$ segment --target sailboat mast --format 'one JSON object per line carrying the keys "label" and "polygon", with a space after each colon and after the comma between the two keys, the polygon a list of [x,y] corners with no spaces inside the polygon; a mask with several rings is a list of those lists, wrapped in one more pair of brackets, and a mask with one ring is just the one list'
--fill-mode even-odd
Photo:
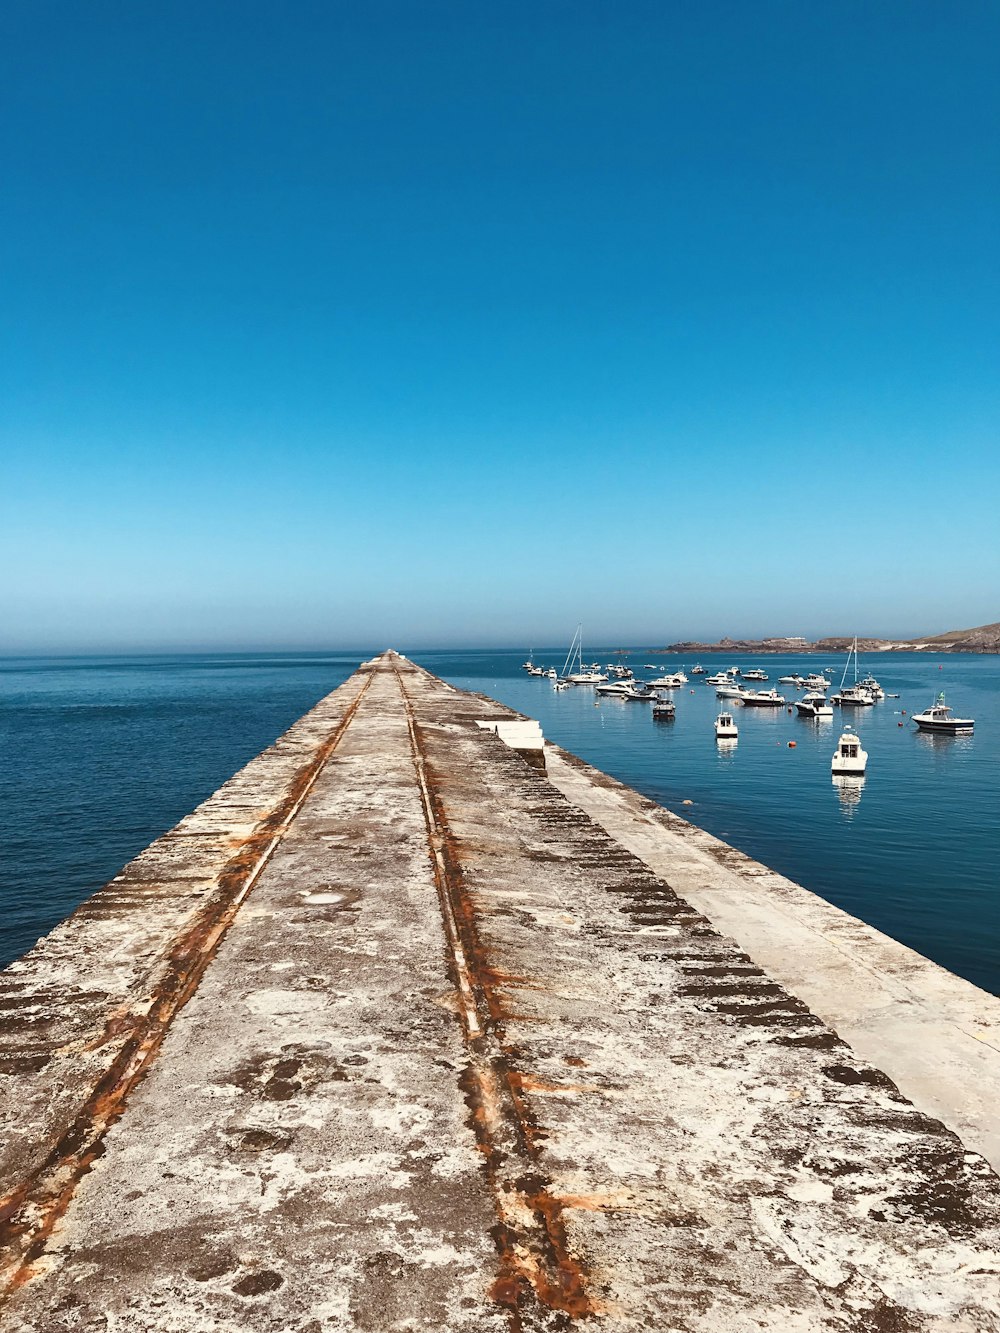
{"label": "sailboat mast", "polygon": [[857,660],[856,656],[857,648],[857,635],[855,637],[851,650],[849,650],[840,685],[840,689],[843,689],[846,681],[846,677],[851,663],[852,654],[854,655],[855,663],[855,684],[857,680]]}
{"label": "sailboat mast", "polygon": [[575,653],[579,652],[579,643],[582,633],[582,624],[579,624],[575,632],[567,655],[562,674],[564,678],[570,674],[571,666],[573,659]]}

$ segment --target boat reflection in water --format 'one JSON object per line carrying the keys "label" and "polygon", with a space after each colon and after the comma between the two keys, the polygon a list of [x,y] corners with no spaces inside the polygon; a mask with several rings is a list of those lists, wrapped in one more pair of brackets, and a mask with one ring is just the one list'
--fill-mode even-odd
{"label": "boat reflection in water", "polygon": [[943,759],[950,755],[968,751],[974,747],[974,734],[970,732],[953,734],[951,733],[919,730],[912,733],[917,744],[928,749],[934,753],[936,759]]}
{"label": "boat reflection in water", "polygon": [[847,818],[853,817],[854,812],[860,801],[866,780],[863,775],[835,773],[832,776],[832,783],[837,792],[843,812]]}
{"label": "boat reflection in water", "polygon": [[716,737],[716,744],[718,756],[721,762],[726,763],[731,763],[735,757],[738,744],[738,736],[734,735],[724,735]]}

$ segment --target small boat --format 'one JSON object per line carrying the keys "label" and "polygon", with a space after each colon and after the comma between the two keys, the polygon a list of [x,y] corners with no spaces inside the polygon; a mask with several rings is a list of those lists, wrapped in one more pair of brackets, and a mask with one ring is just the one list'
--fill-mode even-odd
{"label": "small boat", "polygon": [[558,680],[558,674],[555,668],[550,668],[545,672],[546,678],[553,680]]}
{"label": "small boat", "polygon": [[876,679],[869,673],[859,683],[859,688],[863,689],[873,697],[873,700],[878,701],[885,698],[885,691]]}
{"label": "small boat", "polygon": [[831,697],[831,702],[842,707],[867,707],[875,704],[876,698],[859,684],[857,684],[840,690]]}
{"label": "small boat", "polygon": [[546,670],[540,667],[532,666],[528,670],[528,675],[536,677],[543,677],[547,675]]}
{"label": "small boat", "polygon": [[832,774],[861,776],[865,773],[868,755],[861,747],[860,738],[850,728],[846,728],[839,741],[831,763]]}
{"label": "small boat", "polygon": [[797,687],[801,687],[804,683],[803,676],[796,674],[779,677],[778,684],[791,684]]}
{"label": "small boat", "polygon": [[560,691],[565,690],[570,688],[570,682],[556,679],[554,683],[554,689]]}
{"label": "small boat", "polygon": [[945,702],[944,692],[938,694],[934,703],[922,713],[914,714],[912,719],[920,730],[924,731],[955,735],[960,734],[971,734],[974,730],[974,719],[968,718],[963,719],[952,716],[952,709]]}
{"label": "small boat", "polygon": [[724,684],[716,687],[716,694],[717,698],[734,698],[739,699],[743,698],[746,692],[743,686],[736,684]]}
{"label": "small boat", "polygon": [[826,691],[832,683],[825,675],[818,673],[811,673],[807,675],[802,683],[809,689]]}
{"label": "small boat", "polygon": [[736,739],[738,736],[738,729],[731,713],[725,712],[720,712],[716,719],[715,730],[716,739]]}
{"label": "small boat", "polygon": [[705,684],[710,686],[725,685],[729,683],[730,677],[725,673],[721,672],[710,676],[706,676]]}
{"label": "small boat", "polygon": [[652,710],[652,714],[654,718],[673,720],[676,714],[676,706],[673,700],[663,694],[656,693],[653,701]]}
{"label": "small boat", "polygon": [[782,707],[788,701],[773,688],[767,691],[744,691],[741,696],[743,706],[760,707]]}
{"label": "small boat", "polygon": [[812,718],[833,716],[833,709],[823,693],[816,691],[811,691],[795,702],[795,706],[799,716]]}
{"label": "small boat", "polygon": [[700,664],[695,664],[691,669],[691,674],[694,675],[705,674],[705,668]]}
{"label": "small boat", "polygon": [[674,689],[679,688],[688,683],[688,677],[682,672],[668,674],[650,683],[655,687],[663,689]]}
{"label": "small boat", "polygon": [[750,670],[742,672],[742,679],[747,680],[764,681],[768,680],[768,676],[766,672],[759,668],[754,668]]}
{"label": "small boat", "polygon": [[654,689],[644,682],[627,681],[623,682],[624,686],[620,693],[621,698],[632,701],[651,702],[657,697]]}

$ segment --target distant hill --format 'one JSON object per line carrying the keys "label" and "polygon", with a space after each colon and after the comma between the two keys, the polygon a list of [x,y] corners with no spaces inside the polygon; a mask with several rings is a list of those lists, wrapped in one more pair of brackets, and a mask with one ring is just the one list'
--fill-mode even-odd
{"label": "distant hill", "polygon": [[938,651],[967,652],[1000,652],[1000,621],[971,629],[951,631],[919,640],[911,641],[915,647],[918,644],[933,648]]}
{"label": "distant hill", "polygon": [[[1000,621],[972,629],[951,631],[937,635],[908,640],[892,640],[873,638],[858,638],[858,648],[863,652],[917,651],[987,653],[1000,653]],[[674,654],[741,653],[772,653],[845,652],[853,642],[853,636],[833,636],[811,642],[801,638],[785,637],[756,640],[737,640],[726,637],[715,643],[680,642],[649,651]]]}

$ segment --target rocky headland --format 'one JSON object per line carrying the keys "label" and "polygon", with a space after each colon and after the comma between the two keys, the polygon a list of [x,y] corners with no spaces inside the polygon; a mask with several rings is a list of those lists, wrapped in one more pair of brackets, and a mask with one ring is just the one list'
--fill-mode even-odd
{"label": "rocky headland", "polygon": [[[876,638],[858,638],[858,651],[869,652],[1000,653],[1000,621],[971,629],[957,630],[910,640],[892,640]],[[713,643],[687,641],[674,643],[653,651],[665,653],[706,654],[710,653],[779,654],[847,651],[854,642],[854,635],[825,637],[815,641],[793,636],[767,638],[758,640],[725,638]]]}

